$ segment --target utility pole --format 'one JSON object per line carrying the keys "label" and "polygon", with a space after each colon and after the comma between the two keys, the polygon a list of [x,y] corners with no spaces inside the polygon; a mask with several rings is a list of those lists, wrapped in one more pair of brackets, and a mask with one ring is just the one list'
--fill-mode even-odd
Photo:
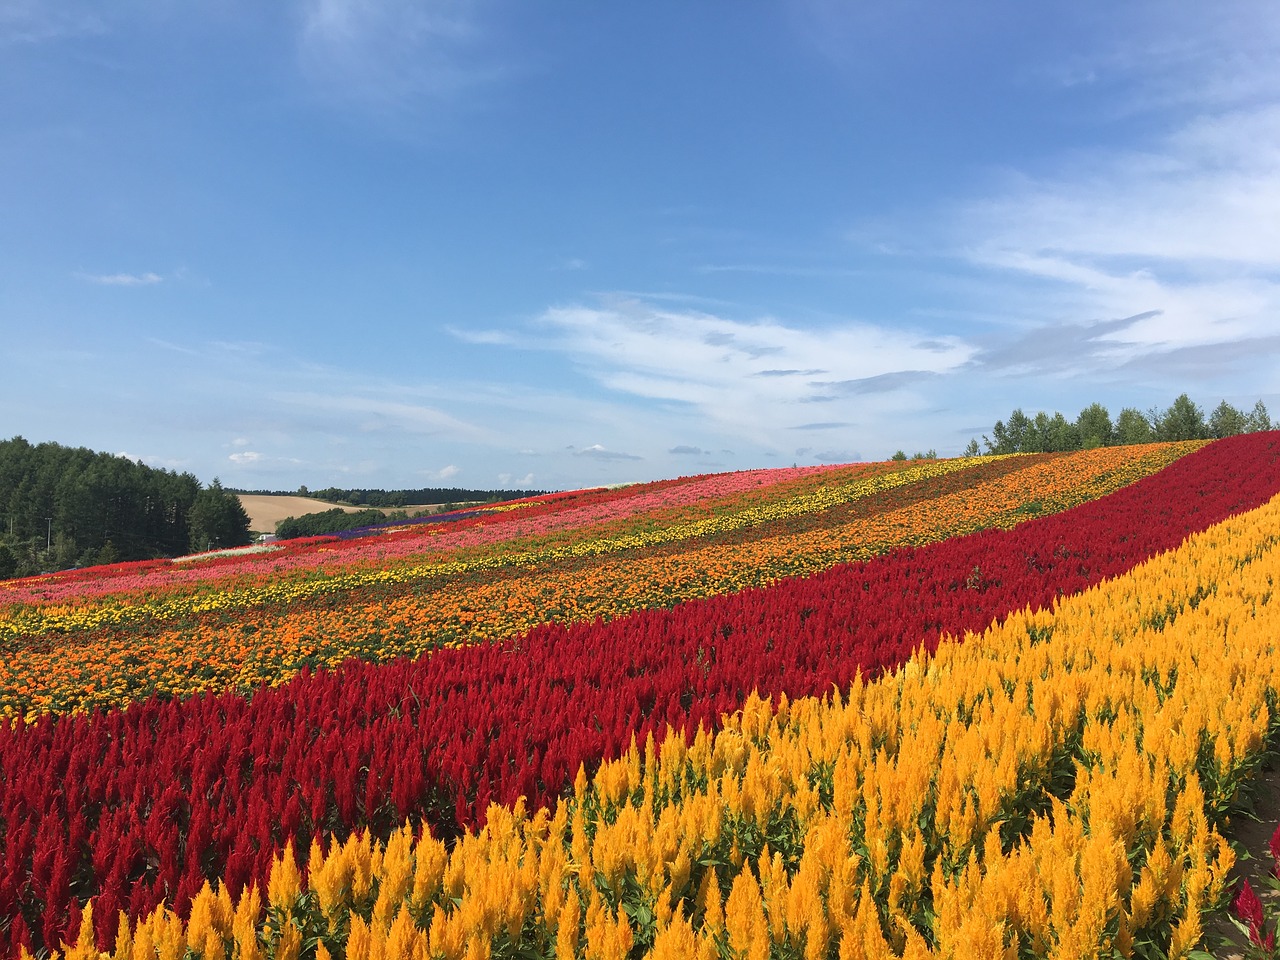
{"label": "utility pole", "polygon": [[46,518],[47,522],[47,545],[46,549],[47,551],[51,550],[51,529],[52,517]]}

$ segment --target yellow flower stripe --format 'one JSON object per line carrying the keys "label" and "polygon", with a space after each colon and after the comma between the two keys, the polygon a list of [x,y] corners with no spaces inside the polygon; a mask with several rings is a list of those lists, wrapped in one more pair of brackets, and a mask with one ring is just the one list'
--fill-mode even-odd
{"label": "yellow flower stripe", "polygon": [[[33,719],[46,712],[66,712],[123,703],[154,691],[171,695],[284,682],[305,665],[335,666],[353,655],[371,660],[418,655],[434,647],[500,639],[549,621],[576,622],[762,585],[781,577],[810,574],[841,562],[871,557],[898,545],[927,543],[985,527],[1010,527],[1038,513],[1060,510],[1111,491],[1157,470],[1195,446],[1159,445],[1146,447],[1106,448],[1031,462],[1024,469],[945,495],[851,521],[829,530],[777,535],[726,548],[685,539],[688,549],[660,556],[588,556],[589,563],[531,563],[525,568],[487,570],[483,579],[433,581],[420,590],[361,598],[356,594],[326,608],[293,584],[275,591],[275,600],[290,603],[284,612],[270,608],[241,609],[234,597],[227,604],[237,614],[230,625],[219,618],[170,625],[141,623],[131,631],[48,635],[38,644],[16,648],[0,664],[0,713]],[[915,477],[931,475],[938,465],[924,464]],[[396,582],[400,572],[388,570],[388,583]],[[900,474],[872,479],[888,483]]]}
{"label": "yellow flower stripe", "polygon": [[[1217,826],[1262,759],[1280,686],[1280,504],[1280,499],[1229,520],[1115,580],[1065,600],[1052,612],[1024,613],[963,643],[947,642],[876,682],[856,685],[843,696],[772,704],[754,698],[717,733],[645,743],[579,781],[554,812],[491,807],[486,827],[452,846],[403,828],[384,842],[358,835],[328,851],[313,846],[305,884],[290,849],[278,858],[266,891],[248,890],[236,904],[220,886],[202,891],[186,924],[163,907],[133,926],[122,919],[113,957],[204,956],[295,958],[306,936],[319,956],[462,958],[525,955],[600,958],[648,957],[963,958],[1131,956],[1141,940],[1173,958],[1186,957],[1201,937],[1201,914],[1221,902],[1233,855]],[[77,960],[99,956],[85,935],[66,955]]]}

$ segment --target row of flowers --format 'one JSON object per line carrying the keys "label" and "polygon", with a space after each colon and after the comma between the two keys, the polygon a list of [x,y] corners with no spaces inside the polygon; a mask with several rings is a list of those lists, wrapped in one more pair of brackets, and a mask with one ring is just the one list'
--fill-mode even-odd
{"label": "row of flowers", "polygon": [[125,563],[0,583],[0,600],[7,604],[73,602],[102,593],[150,592],[179,584],[232,585],[243,577],[269,573],[275,577],[292,570],[360,561],[381,562],[389,557],[445,552],[449,550],[620,521],[657,508],[701,507],[723,512],[746,492],[773,499],[787,494],[798,482],[817,474],[816,482],[867,469],[892,467],[884,464],[857,464],[847,466],[758,470],[685,477],[622,487],[571,491],[441,513],[410,522],[346,531],[347,540],[336,536],[309,537],[272,544],[276,554],[262,563],[243,553],[208,563],[205,555],[182,559],[198,561],[197,569],[185,570],[166,560]]}
{"label": "row of flowers", "polygon": [[[590,621],[765,584],[879,554],[898,546],[927,543],[986,527],[1006,527],[1092,499],[1158,469],[1188,451],[1182,444],[984,462],[959,470],[955,461],[921,464],[899,472],[858,477],[802,499],[786,498],[710,521],[694,521],[698,535],[664,526],[632,539],[587,540],[541,551],[487,554],[465,561],[409,563],[283,582],[261,577],[253,587],[231,593],[167,596],[143,603],[114,605],[109,597],[92,606],[26,611],[66,625],[68,632],[30,632],[8,645],[11,653],[0,665],[0,711],[22,717],[118,704],[154,693],[172,695],[279,683],[306,666],[334,666],[352,657],[380,661],[448,646],[503,639],[546,622]],[[741,537],[728,546],[719,538]]]}
{"label": "row of flowers", "polygon": [[445,650],[423,660],[378,666],[355,663],[244,698],[226,694],[132,708],[0,729],[0,816],[5,826],[0,911],[8,910],[11,944],[54,945],[74,924],[79,902],[95,894],[104,937],[120,908],[136,919],[165,899],[183,913],[209,877],[222,877],[231,896],[264,879],[284,846],[343,840],[364,828],[383,838],[405,820],[427,825],[439,840],[478,824],[490,801],[552,804],[580,768],[622,753],[632,738],[713,727],[750,694],[804,696],[845,689],[904,661],[922,645],[932,648],[944,631],[959,636],[1023,608],[1044,607],[1177,544],[1186,535],[1280,492],[1276,438],[1251,437],[1215,445],[1107,498],[1006,531],[991,531],[828,571],[823,574],[606,622],[542,627],[503,645]]}
{"label": "row of flowers", "polygon": [[[148,583],[144,592],[114,591],[99,604],[84,602],[91,597],[77,594],[67,598],[68,603],[10,604],[6,616],[0,619],[0,636],[81,629],[98,605],[107,606],[110,623],[173,618],[225,605],[253,606],[274,600],[281,591],[291,591],[290,601],[314,594],[348,590],[375,583],[397,582],[454,575],[476,569],[534,565],[573,555],[599,555],[658,543],[685,540],[719,530],[750,526],[765,520],[821,510],[844,497],[854,499],[942,472],[965,468],[967,461],[934,462],[922,468],[895,472],[891,478],[867,481],[855,474],[819,497],[801,495],[784,496],[745,510],[695,521],[670,523],[642,530],[600,535],[589,527],[572,529],[570,537],[528,544],[519,537],[507,538],[480,551],[466,550],[442,556],[432,549],[437,539],[420,531],[338,544],[331,541],[310,552],[255,563],[249,560],[235,568],[235,578],[187,578],[195,589],[177,589],[178,581]],[[511,530],[510,524],[490,524],[501,533]],[[319,565],[323,576],[314,576]]]}
{"label": "row of flowers", "polygon": [[1272,594],[1280,569],[1280,499],[1222,523],[1102,586],[1061,599],[1053,611],[1018,611],[982,634],[917,653],[900,669],[819,698],[752,698],[717,731],[678,729],[641,738],[617,759],[577,776],[572,793],[552,807],[492,806],[483,827],[451,842],[412,827],[292,844],[273,856],[265,883],[219,882],[203,886],[177,914],[165,905],[132,922],[102,895],[67,941],[71,958],[95,957],[100,945],[120,956],[295,957],[502,957],[967,958],[1189,955],[1201,937],[1201,914],[1223,903],[1234,854],[1218,829],[1264,754],[1280,692],[1280,606]]}

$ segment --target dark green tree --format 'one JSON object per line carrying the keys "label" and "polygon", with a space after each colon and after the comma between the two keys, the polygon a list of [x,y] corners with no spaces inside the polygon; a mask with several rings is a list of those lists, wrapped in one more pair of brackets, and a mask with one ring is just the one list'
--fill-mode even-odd
{"label": "dark green tree", "polygon": [[963,453],[963,457],[970,458],[980,456],[981,452],[979,444],[976,438],[970,440]]}
{"label": "dark green tree", "polygon": [[275,533],[281,539],[291,539],[299,537],[328,534],[407,519],[406,511],[391,511],[388,515],[375,508],[348,512],[339,507],[334,509],[307,514],[297,517],[289,517],[277,523]]}
{"label": "dark green tree", "polygon": [[208,488],[200,491],[196,496],[188,517],[190,548],[193,552],[199,552],[212,548],[221,548],[248,545],[251,541],[249,531],[250,519],[238,497],[222,487],[219,480],[215,478]]}
{"label": "dark green tree", "polygon": [[1245,414],[1231,405],[1224,399],[1210,414],[1207,426],[1210,436],[1216,439],[1240,434],[1246,432],[1248,428],[1248,419]]}
{"label": "dark green tree", "polygon": [[1154,418],[1156,439],[1163,441],[1173,441],[1202,439],[1208,437],[1208,430],[1202,409],[1192,401],[1187,394],[1183,393],[1176,398],[1171,406]]}
{"label": "dark green tree", "polygon": [[1272,429],[1272,424],[1266,407],[1262,400],[1259,398],[1248,418],[1248,428],[1249,432],[1255,432],[1268,431]]}
{"label": "dark green tree", "polygon": [[1079,436],[1074,424],[1068,421],[1061,412],[1055,412],[1051,417],[1042,412],[1037,414],[1035,421],[1036,444],[1039,451],[1046,452],[1066,451],[1078,449],[1080,445]]}
{"label": "dark green tree", "polygon": [[1112,422],[1107,408],[1101,404],[1096,402],[1081,410],[1075,425],[1080,442],[1080,448],[1091,449],[1098,447],[1111,445],[1114,441]]}
{"label": "dark green tree", "polygon": [[[51,443],[32,445],[20,437],[0,442],[0,538],[17,562],[16,576],[98,562],[102,556],[133,560],[176,555],[188,549],[187,516],[200,486],[194,476],[154,469],[122,457]],[[101,553],[109,540],[113,548]]]}
{"label": "dark green tree", "polygon": [[1152,424],[1148,417],[1136,408],[1126,407],[1120,413],[1116,421],[1115,432],[1116,441],[1122,445],[1142,444],[1152,442],[1155,438]]}
{"label": "dark green tree", "polygon": [[1019,407],[1010,414],[1008,422],[996,421],[991,438],[983,437],[989,454],[1005,454],[1019,452],[1034,452],[1035,440],[1033,435],[1034,423]]}

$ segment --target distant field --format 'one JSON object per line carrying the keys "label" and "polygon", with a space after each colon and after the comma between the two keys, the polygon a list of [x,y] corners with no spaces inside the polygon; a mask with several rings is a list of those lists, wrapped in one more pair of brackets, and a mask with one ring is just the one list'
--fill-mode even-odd
{"label": "distant field", "polygon": [[[287,518],[334,509],[337,505],[309,497],[277,495],[239,495],[240,500],[250,518],[250,529],[259,532],[273,532],[279,522]],[[403,508],[383,508],[383,513],[389,513],[393,509],[403,509],[410,514],[421,511],[439,509],[439,505],[410,505]],[[343,511],[352,512],[370,508],[342,506]]]}

